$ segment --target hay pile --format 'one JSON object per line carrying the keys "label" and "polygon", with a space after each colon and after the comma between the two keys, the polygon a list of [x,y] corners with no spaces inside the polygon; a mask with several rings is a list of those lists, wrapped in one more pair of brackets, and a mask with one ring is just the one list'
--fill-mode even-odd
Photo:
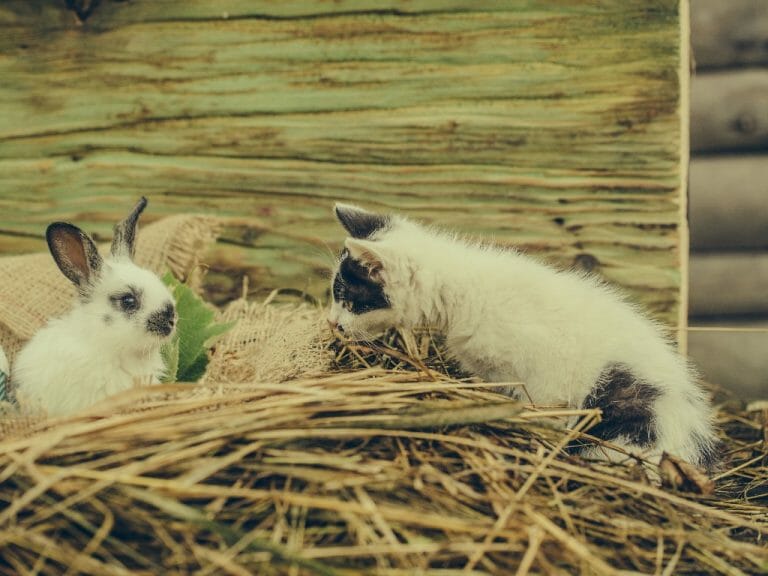
{"label": "hay pile", "polygon": [[[561,450],[577,433],[555,428],[555,419],[580,412],[594,421],[598,412],[525,407],[453,372],[428,335],[394,335],[379,349],[334,344],[318,326],[319,313],[303,306],[268,307],[239,302],[226,312],[230,317],[258,319],[259,329],[240,328],[217,346],[205,384],[195,387],[170,386],[132,392],[76,418],[37,425],[0,441],[0,574],[434,574],[756,574],[768,571],[768,449],[765,422],[728,402],[719,413],[731,457],[711,497],[686,494],[648,484],[640,465],[587,464]],[[317,361],[296,364],[290,358],[302,354]]]}

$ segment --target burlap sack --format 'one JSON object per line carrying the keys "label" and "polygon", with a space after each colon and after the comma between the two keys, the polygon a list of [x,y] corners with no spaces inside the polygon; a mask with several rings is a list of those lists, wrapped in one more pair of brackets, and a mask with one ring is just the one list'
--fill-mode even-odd
{"label": "burlap sack", "polygon": [[[50,254],[46,252],[35,254],[0,258],[0,343],[11,361],[24,343],[50,318],[63,314],[72,307],[75,295],[74,287],[57,268]],[[138,264],[160,274],[169,269],[178,277],[186,278],[200,261],[205,251],[216,238],[222,223],[221,219],[200,215],[177,215],[160,220],[139,230],[135,259]],[[100,246],[103,255],[108,253],[108,246]]]}

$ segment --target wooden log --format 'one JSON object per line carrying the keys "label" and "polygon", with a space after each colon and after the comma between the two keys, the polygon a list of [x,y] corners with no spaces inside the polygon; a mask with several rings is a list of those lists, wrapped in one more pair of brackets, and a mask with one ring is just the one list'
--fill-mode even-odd
{"label": "wooden log", "polygon": [[690,197],[691,245],[693,250],[716,251],[747,249],[768,249],[768,156],[734,156],[708,157],[693,157],[690,167]]}
{"label": "wooden log", "polygon": [[761,150],[768,148],[768,70],[744,70],[703,74],[694,76],[691,89],[691,147],[694,152],[711,152]]}
{"label": "wooden log", "polygon": [[745,320],[724,318],[714,322],[692,318],[689,336],[689,354],[694,363],[701,371],[707,380],[722,386],[736,394],[738,398],[746,401],[758,399],[768,399],[768,323],[768,319]]}
{"label": "wooden log", "polygon": [[693,53],[697,69],[719,68],[768,64],[768,11],[763,0],[691,0],[691,26]]}
{"label": "wooden log", "polygon": [[759,314],[768,315],[768,252],[756,253],[727,253],[693,254],[690,260],[690,315],[697,316],[748,315]]}
{"label": "wooden log", "polygon": [[39,248],[44,224],[55,217],[76,220],[106,238],[117,215],[140,193],[151,197],[150,218],[189,209],[251,218],[252,226],[229,229],[212,262],[221,294],[239,291],[239,284],[226,285],[234,270],[248,274],[256,288],[293,287],[321,297],[327,294],[326,271],[344,235],[329,213],[332,200],[354,201],[375,209],[398,211],[545,255],[563,266],[587,264],[627,289],[661,320],[676,326],[681,312],[681,268],[685,263],[685,223],[681,203],[687,153],[682,139],[686,91],[681,89],[681,4],[676,0],[609,0],[596,4],[536,1],[523,5],[486,2],[424,0],[401,2],[293,0],[282,2],[136,1],[98,4],[83,22],[61,5],[37,0],[0,4],[0,101],[4,102],[0,122],[0,251]]}

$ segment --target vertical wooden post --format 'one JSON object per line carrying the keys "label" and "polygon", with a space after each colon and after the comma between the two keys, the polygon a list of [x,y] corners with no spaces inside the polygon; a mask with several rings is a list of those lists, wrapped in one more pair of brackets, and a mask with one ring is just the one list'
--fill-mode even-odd
{"label": "vertical wooden post", "polygon": [[688,195],[690,148],[690,82],[693,64],[691,49],[690,18],[690,0],[680,0],[679,16],[680,36],[680,67],[679,71],[680,93],[680,110],[679,114],[680,124],[680,191],[679,195],[680,203],[679,233],[680,241],[679,251],[680,257],[680,301],[678,313],[678,347],[682,354],[687,354],[688,338],[689,275],[690,232],[688,216]]}

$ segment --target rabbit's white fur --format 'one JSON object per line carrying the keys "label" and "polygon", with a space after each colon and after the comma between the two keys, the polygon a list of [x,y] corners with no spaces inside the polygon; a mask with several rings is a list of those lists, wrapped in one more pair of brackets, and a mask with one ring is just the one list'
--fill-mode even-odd
{"label": "rabbit's white fur", "polygon": [[[353,338],[367,338],[386,327],[412,327],[425,322],[444,330],[447,346],[463,368],[490,382],[524,382],[532,400],[537,404],[564,403],[572,407],[582,407],[607,367],[618,366],[654,388],[655,397],[647,399],[653,411],[655,442],[636,451],[657,460],[664,450],[697,465],[711,466],[716,443],[710,404],[687,363],[674,349],[657,326],[605,284],[583,274],[559,271],[513,251],[475,244],[421,226],[400,216],[383,217],[365,234],[366,220],[376,217],[352,206],[336,205],[337,216],[353,236],[345,240],[346,256],[362,262],[381,283],[389,306],[355,315],[345,303],[334,300],[328,317],[331,324],[338,325]],[[621,435],[611,441],[632,448],[638,448]]]}
{"label": "rabbit's white fur", "polygon": [[[50,415],[66,415],[86,408],[109,396],[135,386],[158,383],[165,369],[160,347],[172,335],[175,316],[172,294],[155,274],[134,264],[131,259],[133,234],[131,230],[129,246],[113,245],[111,258],[104,259],[87,282],[75,283],[81,294],[73,309],[64,316],[51,320],[33,336],[16,358],[12,370],[12,379],[19,404],[33,409],[42,408]],[[119,297],[129,293],[135,295],[140,304],[137,310],[121,310]],[[163,327],[160,332],[149,329],[150,325]],[[116,241],[123,237],[116,227]]]}

